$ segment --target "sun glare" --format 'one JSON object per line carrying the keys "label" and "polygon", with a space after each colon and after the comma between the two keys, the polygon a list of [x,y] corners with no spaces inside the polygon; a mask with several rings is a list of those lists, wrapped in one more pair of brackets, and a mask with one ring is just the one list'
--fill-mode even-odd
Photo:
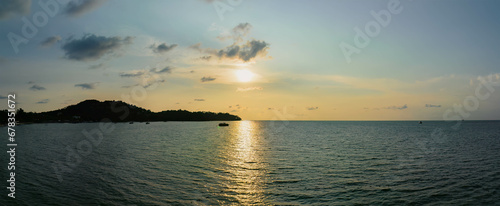
{"label": "sun glare", "polygon": [[248,82],[252,80],[254,76],[254,73],[251,72],[247,70],[237,70],[235,73],[238,80],[238,81],[243,82]]}

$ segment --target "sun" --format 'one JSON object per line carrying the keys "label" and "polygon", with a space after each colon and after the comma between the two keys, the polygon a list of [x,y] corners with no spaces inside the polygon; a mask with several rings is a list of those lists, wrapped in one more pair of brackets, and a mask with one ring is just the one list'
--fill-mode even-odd
{"label": "sun", "polygon": [[238,81],[243,82],[248,82],[252,80],[255,75],[255,74],[247,70],[238,70],[236,71],[235,72],[236,76],[238,80]]}

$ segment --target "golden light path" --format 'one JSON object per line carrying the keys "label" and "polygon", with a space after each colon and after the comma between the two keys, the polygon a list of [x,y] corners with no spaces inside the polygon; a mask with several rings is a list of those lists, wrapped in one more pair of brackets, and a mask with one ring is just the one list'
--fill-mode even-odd
{"label": "golden light path", "polygon": [[233,169],[231,172],[233,176],[232,180],[234,185],[235,198],[241,203],[245,205],[261,204],[265,203],[263,187],[265,183],[266,171],[266,164],[263,158],[264,155],[261,148],[262,147],[259,134],[259,127],[258,123],[251,121],[240,121],[236,126],[234,146],[233,157],[230,163]]}

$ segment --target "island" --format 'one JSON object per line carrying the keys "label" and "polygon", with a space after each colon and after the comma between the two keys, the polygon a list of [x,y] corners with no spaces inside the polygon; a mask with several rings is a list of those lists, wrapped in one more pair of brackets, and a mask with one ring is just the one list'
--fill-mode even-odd
{"label": "island", "polygon": [[[168,110],[159,112],[155,112],[121,101],[100,101],[94,99],[83,101],[77,104],[68,106],[64,108],[52,111],[42,112],[26,112],[22,109],[17,110],[16,115],[16,121],[23,123],[47,123],[66,122],[70,123],[91,122],[107,121],[118,122],[142,122],[165,121],[238,121],[242,119],[238,116],[227,113],[218,113],[201,111],[197,112],[192,112],[184,110]],[[0,116],[7,116],[7,110],[0,110]],[[8,118],[0,118],[0,124],[5,124]]]}

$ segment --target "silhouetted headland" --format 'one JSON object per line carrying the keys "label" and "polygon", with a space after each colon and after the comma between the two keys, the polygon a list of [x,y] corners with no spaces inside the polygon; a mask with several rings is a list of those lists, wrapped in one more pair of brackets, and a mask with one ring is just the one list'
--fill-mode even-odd
{"label": "silhouetted headland", "polygon": [[[36,113],[37,112],[26,112],[21,109],[18,110],[16,114],[16,121],[28,123],[70,122],[74,123],[83,122],[96,122],[100,121],[125,122],[129,122],[174,121],[237,121],[242,119],[238,116],[227,113],[201,112],[192,112],[184,110],[168,110],[159,112],[155,112],[120,101],[110,101],[86,100],[74,105],[68,106],[64,108],[52,111]],[[7,110],[0,111],[0,116],[7,116]],[[6,117],[0,120],[1,121],[6,120]],[[0,122],[0,124],[4,124],[7,122]]]}

